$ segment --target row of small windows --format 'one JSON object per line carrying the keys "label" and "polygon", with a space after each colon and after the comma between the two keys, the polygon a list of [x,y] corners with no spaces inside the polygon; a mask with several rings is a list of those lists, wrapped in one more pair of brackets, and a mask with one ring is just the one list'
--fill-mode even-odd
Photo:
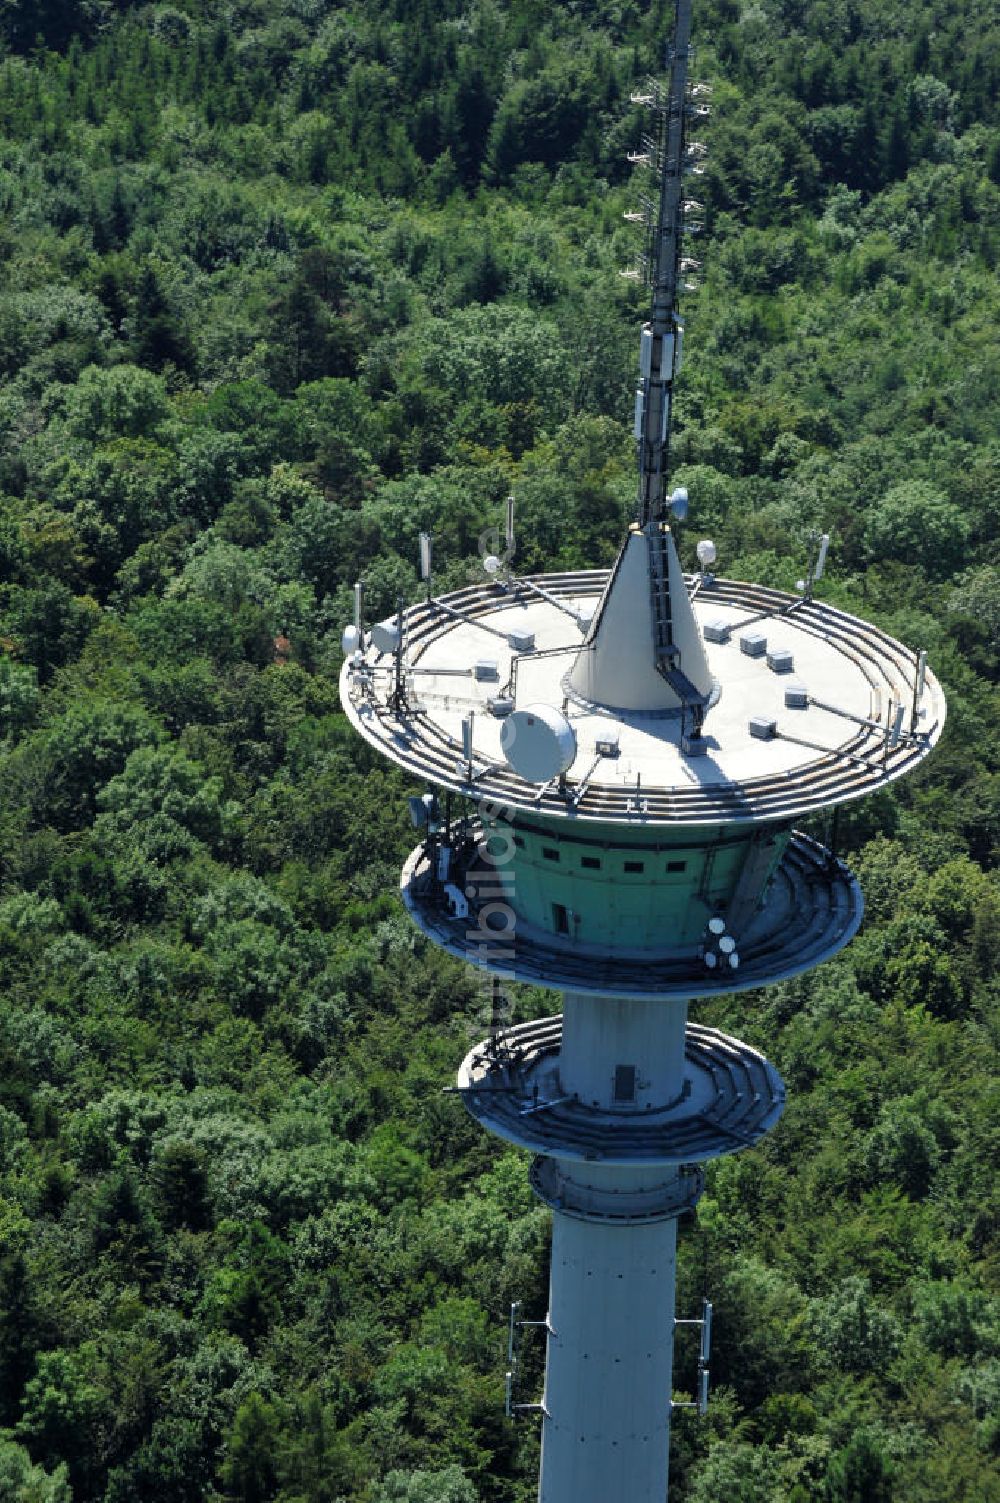
{"label": "row of small windows", "polygon": [[[580,868],[588,870],[600,870],[602,866],[601,858],[593,856],[580,856]],[[645,862],[636,860],[624,860],[623,869],[626,874],[642,874],[645,870]],[[671,874],[679,874],[686,870],[686,860],[671,860],[666,863],[666,873]],[[552,862],[560,862],[561,854],[557,848],[542,846],[541,851],[543,859]],[[521,837],[515,837],[515,843],[522,846],[524,843]]]}

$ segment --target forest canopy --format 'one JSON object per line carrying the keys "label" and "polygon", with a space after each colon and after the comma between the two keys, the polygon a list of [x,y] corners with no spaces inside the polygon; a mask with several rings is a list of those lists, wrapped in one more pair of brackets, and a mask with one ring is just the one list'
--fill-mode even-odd
{"label": "forest canopy", "polygon": [[[521,568],[600,566],[613,558],[636,492],[630,418],[645,289],[617,274],[641,249],[623,215],[647,187],[626,160],[645,123],[629,95],[662,66],[672,7],[555,0],[249,0],[245,3],[1,0],[0,42],[0,1497],[35,1503],[527,1503],[535,1494],[537,1431],[503,1419],[503,1371],[509,1302],[545,1313],[549,1216],[530,1196],[526,1161],[483,1136],[442,1088],[488,1021],[472,978],[410,928],[396,895],[411,787],[352,736],[337,702],[340,639],[359,577],[376,617],[417,592],[417,533],[432,530],[441,587],[478,575],[480,546],[516,492]],[[716,1302],[712,1408],[674,1424],[671,1499],[692,1503],[995,1503],[1000,1497],[1000,1324],[997,1161],[1000,519],[1000,23],[988,7],[931,0],[695,0],[695,75],[712,86],[697,285],[685,294],[686,360],[677,395],[674,476],[692,495],[682,554],[712,535],[723,573],[791,587],[829,531],[828,597],[928,651],[950,701],[945,739],[917,777],[842,815],[838,839],[867,893],[866,927],[845,954],[809,976],[695,1011],[766,1049],[790,1088],[785,1119],[760,1147],[717,1164],[681,1238],[678,1303]],[[514,992],[517,1017],[556,1007],[553,995]],[[678,1342],[677,1390],[691,1386],[696,1353]]]}

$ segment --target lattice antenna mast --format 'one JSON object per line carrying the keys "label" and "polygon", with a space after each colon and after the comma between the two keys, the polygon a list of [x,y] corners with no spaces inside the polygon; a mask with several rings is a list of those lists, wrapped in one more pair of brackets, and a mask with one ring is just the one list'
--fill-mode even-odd
{"label": "lattice antenna mast", "polygon": [[653,294],[651,320],[642,329],[640,352],[641,384],[637,392],[635,429],[638,447],[638,522],[644,528],[663,520],[666,510],[666,486],[673,383],[679,367],[682,329],[677,310],[685,211],[684,177],[689,155],[702,149],[686,145],[687,77],[690,52],[691,0],[677,0],[674,35],[668,54],[669,76],[666,94],[656,90],[650,100],[659,118],[659,138],[655,161],[661,177],[658,213],[652,234],[650,273]]}

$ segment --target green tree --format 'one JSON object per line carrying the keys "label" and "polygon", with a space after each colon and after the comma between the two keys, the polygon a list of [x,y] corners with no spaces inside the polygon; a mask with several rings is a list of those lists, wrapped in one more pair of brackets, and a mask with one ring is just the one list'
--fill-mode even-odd
{"label": "green tree", "polygon": [[862,1428],[845,1447],[831,1457],[825,1483],[825,1497],[829,1503],[891,1503],[894,1496],[892,1466],[872,1434]]}
{"label": "green tree", "polygon": [[478,1503],[478,1496],[474,1487],[458,1466],[450,1466],[438,1471],[415,1470],[411,1472],[393,1471],[387,1474],[373,1495],[372,1503]]}
{"label": "green tree", "polygon": [[23,745],[24,754],[39,756],[41,768],[38,815],[62,831],[81,829],[94,820],[99,792],[112,778],[122,773],[133,750],[159,740],[158,728],[142,710],[126,703],[95,700],[74,706]]}
{"label": "green tree", "polygon": [[130,352],[135,364],[159,372],[167,365],[173,365],[180,369],[188,369],[193,365],[194,349],[178,312],[165,295],[155,267],[148,263],[141,273],[136,291],[134,329]]}
{"label": "green tree", "polygon": [[61,1463],[52,1474],[33,1462],[27,1449],[7,1438],[0,1441],[0,1496],[14,1503],[74,1503],[66,1465]]}
{"label": "green tree", "polygon": [[221,1474],[226,1497],[236,1503],[266,1503],[275,1496],[278,1480],[276,1459],[280,1429],[278,1410],[258,1393],[252,1393],[237,1409],[226,1445]]}
{"label": "green tree", "polygon": [[869,514],[865,526],[865,542],[873,559],[890,559],[916,563],[931,579],[942,579],[952,574],[964,561],[968,530],[967,521],[958,507],[941,495],[934,485],[925,481],[910,481],[890,488]]}

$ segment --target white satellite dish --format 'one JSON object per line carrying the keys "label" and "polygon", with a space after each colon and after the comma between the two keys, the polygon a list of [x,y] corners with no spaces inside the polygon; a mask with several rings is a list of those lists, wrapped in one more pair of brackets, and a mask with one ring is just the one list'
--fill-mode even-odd
{"label": "white satellite dish", "polygon": [[533,704],[510,714],[504,721],[500,733],[501,748],[508,764],[518,776],[531,783],[545,783],[567,771],[577,756],[576,736],[570,723],[560,711],[547,704]]}
{"label": "white satellite dish", "polygon": [[357,625],[348,625],[342,635],[342,651],[345,657],[350,657],[361,647],[361,633]]}
{"label": "white satellite dish", "polygon": [[704,568],[711,566],[717,559],[717,550],[713,540],[709,539],[702,539],[697,545],[696,552],[700,565]]}
{"label": "white satellite dish", "polygon": [[492,575],[499,571],[501,566],[501,562],[498,556],[491,554],[483,558],[483,565],[485,572]]}
{"label": "white satellite dish", "polygon": [[372,643],[378,652],[384,654],[394,654],[399,644],[399,627],[395,619],[390,619],[373,625],[370,634]]}

